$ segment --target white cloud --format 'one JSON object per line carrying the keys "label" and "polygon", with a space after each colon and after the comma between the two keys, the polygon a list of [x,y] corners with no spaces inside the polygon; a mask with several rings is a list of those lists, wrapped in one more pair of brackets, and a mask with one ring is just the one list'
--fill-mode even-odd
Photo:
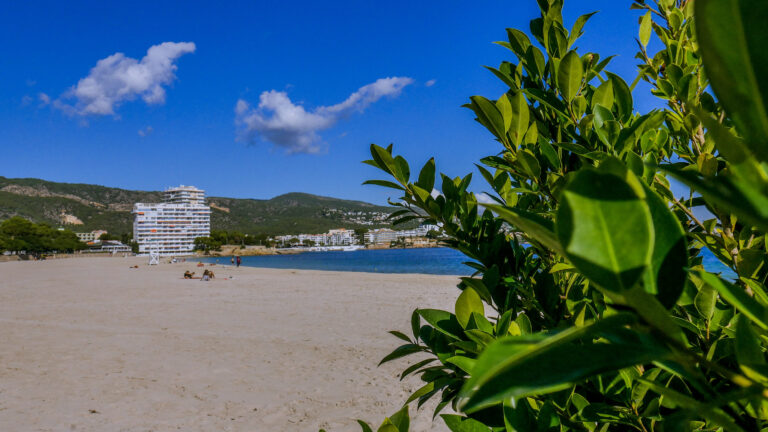
{"label": "white cloud", "polygon": [[435,79],[431,79],[427,81],[426,81],[425,85],[426,87],[430,87],[434,85],[436,82],[436,80]]}
{"label": "white cloud", "polygon": [[[181,56],[195,51],[195,44],[191,42],[164,42],[149,48],[146,55],[140,60],[128,57],[121,53],[116,53],[98,61],[87,77],[80,79],[78,83],[62,95],[60,99],[54,101],[54,106],[71,115],[115,115],[115,109],[122,103],[140,97],[148,104],[162,104],[165,100],[165,90],[163,86],[172,83],[176,77],[175,73],[177,66],[173,63]],[[71,99],[74,103],[67,103]]]}
{"label": "white cloud", "polygon": [[285,149],[289,153],[317,153],[321,151],[321,139],[317,132],[330,128],[339,120],[356,112],[360,112],[373,103],[386,96],[394,97],[400,94],[403,88],[414,81],[409,77],[390,77],[380,79],[359,89],[342,102],[334,105],[318,107],[308,111],[302,106],[293,103],[285,92],[273,90],[263,92],[260,96],[258,105],[253,107],[242,99],[238,100],[235,109],[236,123],[241,129],[241,137],[254,144],[258,139],[270,142]]}
{"label": "white cloud", "polygon": [[145,126],[147,127],[141,129],[138,131],[138,135],[141,137],[145,137],[153,133],[154,130],[152,126]]}
{"label": "white cloud", "polygon": [[50,97],[45,93],[41,92],[38,95],[38,99],[40,102],[42,107],[43,106],[48,105],[51,101]]}

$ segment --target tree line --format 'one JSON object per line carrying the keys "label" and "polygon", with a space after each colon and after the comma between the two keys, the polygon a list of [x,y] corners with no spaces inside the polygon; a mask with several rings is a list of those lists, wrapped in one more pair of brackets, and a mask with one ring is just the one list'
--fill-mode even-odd
{"label": "tree line", "polygon": [[64,229],[57,229],[43,223],[38,224],[21,217],[15,216],[0,223],[0,252],[10,251],[16,253],[24,252],[28,254],[35,255],[52,252],[72,252],[85,249],[86,245],[80,241],[74,232]]}

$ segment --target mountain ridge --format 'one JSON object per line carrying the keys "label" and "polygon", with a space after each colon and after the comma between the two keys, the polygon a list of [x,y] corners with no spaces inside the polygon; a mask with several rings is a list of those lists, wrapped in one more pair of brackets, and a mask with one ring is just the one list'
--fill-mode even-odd
{"label": "mountain ridge", "polygon": [[[162,191],[139,191],[92,184],[56,182],[35,178],[8,178],[0,176],[0,220],[15,216],[21,216],[39,223],[43,222],[55,226],[61,226],[78,232],[104,229],[114,234],[130,233],[132,229],[132,218],[130,212],[135,202],[162,202]],[[372,228],[390,225],[383,220],[392,208],[355,200],[347,200],[298,192],[291,192],[268,199],[216,197],[207,197],[206,201],[212,208],[211,229],[235,231],[252,234],[290,234],[323,232],[335,228]]]}

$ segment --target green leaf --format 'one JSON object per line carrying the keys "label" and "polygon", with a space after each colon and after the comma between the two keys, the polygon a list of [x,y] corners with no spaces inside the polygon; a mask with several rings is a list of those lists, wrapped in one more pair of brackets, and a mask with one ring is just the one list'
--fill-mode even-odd
{"label": "green leaf", "polygon": [[615,101],[618,111],[618,119],[622,122],[627,122],[631,117],[633,110],[633,100],[631,90],[623,79],[617,75],[609,72],[605,72],[612,82]]}
{"label": "green leaf", "polygon": [[473,312],[484,315],[484,309],[483,302],[480,297],[474,289],[470,287],[466,287],[462,292],[457,299],[455,304],[456,318],[462,327],[466,328],[471,316]]}
{"label": "green leaf", "polygon": [[416,341],[419,337],[419,332],[421,327],[420,320],[420,316],[418,312],[418,309],[416,309],[412,312],[411,321],[411,327],[414,338]]}
{"label": "green leaf", "polygon": [[638,381],[646,385],[653,391],[668,399],[676,405],[694,411],[699,415],[723,427],[728,431],[744,431],[731,418],[719,409],[704,404],[688,396],[666,387],[660,385],[652,381],[646,380],[642,378],[637,378]]}
{"label": "green leaf", "polygon": [[622,329],[625,325],[633,322],[635,318],[628,314],[617,314],[583,327],[573,327],[537,342],[535,337],[509,337],[498,340],[485,349],[474,366],[472,376],[465,384],[460,393],[462,411],[469,413],[498,403],[509,397],[518,399],[528,395],[545,394],[564,389],[590,376],[664,358],[669,353],[658,345],[631,340],[626,343],[608,343],[592,342],[593,338]]}
{"label": "green leaf", "polygon": [[641,19],[639,31],[639,35],[640,41],[643,46],[647,46],[650,40],[652,25],[652,20],[651,11],[648,11]]}
{"label": "green leaf", "polygon": [[580,56],[574,51],[569,51],[562,59],[558,69],[557,78],[558,88],[565,99],[569,102],[573,100],[580,90],[582,81],[584,77],[584,67]]}
{"label": "green leaf", "polygon": [[511,104],[508,96],[505,92],[496,102],[496,106],[503,119],[505,133],[509,131],[511,126],[513,117]]}
{"label": "green leaf", "polygon": [[735,307],[739,311],[764,330],[768,330],[768,310],[745,292],[743,288],[724,281],[717,276],[707,272],[701,271],[695,273],[706,283],[718,291],[723,300]]}
{"label": "green leaf", "polygon": [[440,415],[451,432],[491,432],[491,429],[480,422],[471,418],[467,418],[457,415]]}
{"label": "green leaf", "polygon": [[597,88],[594,92],[591,99],[591,105],[594,109],[598,105],[602,105],[602,106],[610,109],[614,103],[614,96],[613,85],[611,80],[607,80],[597,87]]}
{"label": "green leaf", "polygon": [[436,360],[435,358],[429,358],[416,363],[410,366],[403,371],[400,376],[400,380],[403,380],[407,376],[419,369]]}
{"label": "green leaf", "polygon": [[762,161],[768,161],[768,67],[768,52],[765,48],[768,38],[764,27],[768,21],[768,2],[762,1],[738,0],[723,1],[713,0],[697,0],[694,5],[698,41],[707,76],[716,95],[736,124],[739,131],[756,156]]}
{"label": "green leaf", "polygon": [[557,251],[561,250],[560,244],[554,232],[554,224],[550,220],[538,215],[498,205],[489,205],[485,206],[495,212],[501,217],[520,230],[527,236],[552,250]]}
{"label": "green leaf", "polygon": [[371,153],[374,160],[380,168],[390,174],[394,175],[396,171],[395,162],[392,156],[390,151],[380,146],[371,143]]}
{"label": "green leaf", "polygon": [[363,421],[358,419],[357,421],[360,426],[361,426],[362,430],[362,432],[373,432],[371,428],[367,423]]}
{"label": "green leaf", "polygon": [[403,406],[400,410],[387,419],[396,427],[399,432],[409,432],[410,420],[408,406]]}
{"label": "green leaf", "polygon": [[386,356],[380,361],[379,366],[384,363],[412,354],[423,351],[422,347],[418,345],[412,344],[411,343],[402,345],[397,348],[392,352]]}
{"label": "green leaf", "polygon": [[634,175],[618,162],[622,176],[609,172],[586,169],[575,173],[565,188],[557,215],[556,232],[568,259],[587,277],[605,289],[612,291],[626,290],[635,285],[651,262],[654,236],[651,214],[642,185]]}
{"label": "green leaf", "polygon": [[510,48],[520,59],[524,58],[528,49],[531,45],[530,40],[526,34],[516,29],[508,28],[507,31]]}
{"label": "green leaf", "polygon": [[569,49],[582,34],[582,30],[587,21],[597,12],[590,13],[579,16],[573,26],[569,35],[568,42],[568,47]]}
{"label": "green leaf", "polygon": [[432,309],[419,309],[418,314],[436,329],[447,336],[451,337],[458,340],[462,339],[460,335],[463,333],[463,329],[453,314],[445,311]]}
{"label": "green leaf", "polygon": [[487,99],[481,96],[472,96],[470,98],[472,102],[471,108],[473,109],[479,122],[484,125],[487,129],[503,142],[506,142],[506,129],[504,126],[504,120],[496,105]]}
{"label": "green leaf", "polygon": [[654,233],[654,241],[650,272],[653,277],[647,285],[655,286],[655,290],[649,290],[647,286],[645,291],[651,291],[665,307],[669,309],[675,305],[683,290],[687,279],[686,268],[688,264],[688,247],[684,231],[678,219],[667,206],[663,199],[643,183],[643,187],[646,194],[646,202],[650,210]]}
{"label": "green leaf", "polygon": [[695,298],[694,301],[695,306],[701,316],[708,321],[712,319],[715,311],[717,296],[717,291],[708,284],[702,286]]}
{"label": "green leaf", "polygon": [[430,160],[425,163],[419,174],[417,184],[423,189],[429,192],[431,192],[434,187],[435,179],[435,162],[434,158],[430,158]]}
{"label": "green leaf", "polygon": [[401,332],[397,331],[389,331],[389,333],[398,338],[405,341],[410,343],[411,341],[406,335]]}
{"label": "green leaf", "polygon": [[510,99],[511,118],[511,122],[509,130],[514,144],[518,146],[522,143],[525,137],[525,134],[529,127],[529,109],[528,104],[524,96],[523,92],[518,92]]}
{"label": "green leaf", "polygon": [[471,358],[463,356],[454,356],[447,359],[446,362],[453,364],[462,370],[469,374],[471,374],[473,368],[476,361],[476,359]]}
{"label": "green leaf", "polygon": [[391,188],[405,191],[405,188],[401,186],[402,185],[390,181],[380,180],[367,180],[362,183],[364,185],[369,185],[367,184]]}
{"label": "green leaf", "polygon": [[752,379],[765,384],[768,380],[765,374],[766,370],[765,366],[766,364],[765,355],[762,350],[760,342],[747,318],[742,315],[738,315],[736,322],[735,331],[736,335],[735,342],[735,352],[740,368],[745,375]]}

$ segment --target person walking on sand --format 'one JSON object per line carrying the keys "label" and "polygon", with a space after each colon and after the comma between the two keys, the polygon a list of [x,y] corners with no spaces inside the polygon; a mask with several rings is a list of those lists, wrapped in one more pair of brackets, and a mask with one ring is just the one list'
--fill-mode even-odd
{"label": "person walking on sand", "polygon": [[241,264],[241,258],[242,257],[238,256],[236,258],[236,265],[238,268]]}
{"label": "person walking on sand", "polygon": [[231,258],[231,263],[234,267],[235,263],[235,258],[233,255]]}

